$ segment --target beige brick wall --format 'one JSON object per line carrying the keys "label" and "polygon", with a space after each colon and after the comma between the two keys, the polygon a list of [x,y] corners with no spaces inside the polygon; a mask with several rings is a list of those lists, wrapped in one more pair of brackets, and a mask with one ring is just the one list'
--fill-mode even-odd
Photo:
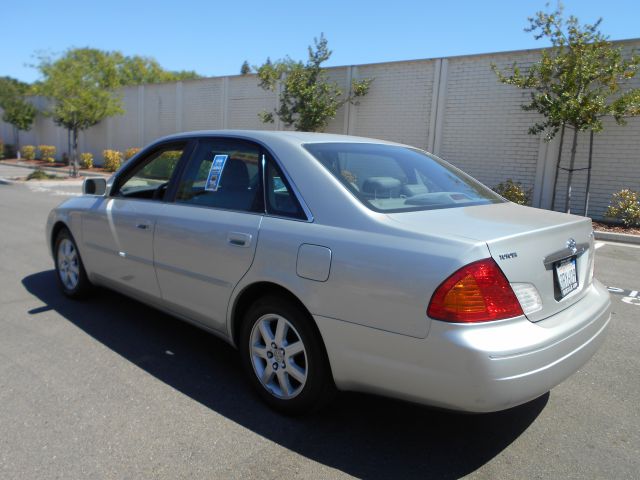
{"label": "beige brick wall", "polygon": [[266,110],[272,110],[276,105],[277,97],[275,93],[265,91],[259,88],[256,75],[247,75],[245,76],[237,76],[229,78],[228,87],[228,121],[224,128],[237,129],[254,129],[258,130],[273,129],[274,125],[261,123],[257,113]]}
{"label": "beige brick wall", "polygon": [[[122,90],[123,103],[127,106],[124,114],[112,118],[108,120],[111,131],[111,142],[107,141],[109,148],[118,150],[123,152],[127,149],[133,147],[142,147],[139,136],[138,129],[140,119],[139,114],[138,102],[139,98],[138,87],[129,87]],[[102,152],[93,151],[94,157],[97,160],[102,158]]]}
{"label": "beige brick wall", "polygon": [[223,119],[222,114],[223,100],[222,96],[224,78],[210,78],[200,80],[185,82],[183,84],[182,123],[182,129],[186,131],[212,129],[219,129],[223,128]]}
{"label": "beige brick wall", "polygon": [[357,67],[357,78],[373,78],[369,94],[360,100],[360,105],[351,108],[354,128],[348,132],[355,135],[384,139],[412,145],[421,148],[427,148],[429,133],[429,124],[433,91],[434,69],[435,61],[415,61],[361,66]]}
{"label": "beige brick wall", "polygon": [[442,142],[438,154],[491,187],[509,178],[520,181],[529,189],[534,186],[539,145],[539,139],[527,134],[528,127],[536,120],[536,115],[522,110],[520,105],[527,101],[528,94],[516,88],[498,83],[490,67],[493,62],[501,69],[511,65],[517,60],[519,64],[528,64],[535,60],[536,54],[509,54],[453,58],[448,61],[445,108],[442,114]]}

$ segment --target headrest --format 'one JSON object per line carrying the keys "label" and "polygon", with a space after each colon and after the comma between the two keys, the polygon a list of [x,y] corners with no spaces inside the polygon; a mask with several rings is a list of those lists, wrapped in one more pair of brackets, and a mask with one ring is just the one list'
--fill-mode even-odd
{"label": "headrest", "polygon": [[228,189],[231,188],[249,188],[249,175],[247,165],[241,160],[230,158],[224,167],[220,181],[220,186]]}
{"label": "headrest", "polygon": [[363,192],[367,193],[382,194],[387,194],[391,192],[396,189],[400,189],[402,183],[399,179],[391,177],[369,177],[364,181],[363,186]]}

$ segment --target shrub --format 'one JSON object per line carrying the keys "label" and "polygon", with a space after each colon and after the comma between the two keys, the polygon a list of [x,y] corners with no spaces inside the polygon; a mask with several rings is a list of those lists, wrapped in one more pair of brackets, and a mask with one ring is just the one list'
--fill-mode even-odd
{"label": "shrub", "polygon": [[36,149],[34,146],[30,145],[26,145],[21,148],[21,154],[24,159],[29,160],[33,160],[35,159]]}
{"label": "shrub", "polygon": [[500,182],[497,186],[493,187],[493,190],[500,195],[510,201],[520,205],[528,205],[530,201],[531,189],[527,190],[524,188],[520,182],[515,182],[511,179],[508,179],[504,182]]}
{"label": "shrub", "polygon": [[122,153],[116,150],[104,150],[103,153],[104,163],[103,165],[104,169],[110,172],[114,172],[118,170],[122,163]]}
{"label": "shrub", "polygon": [[89,169],[93,167],[93,157],[92,153],[81,153],[80,156],[80,164],[81,168]]}
{"label": "shrub", "polygon": [[136,147],[133,147],[126,149],[124,155],[124,159],[125,161],[130,159],[131,158],[141,150],[141,148]]}
{"label": "shrub", "polygon": [[182,151],[179,150],[175,151],[169,151],[163,152],[161,156],[160,156],[149,164],[143,169],[143,176],[148,177],[146,178],[166,179],[170,178],[182,154]]}
{"label": "shrub", "polygon": [[609,207],[605,213],[606,216],[620,220],[627,228],[636,226],[640,226],[640,193],[629,189],[622,189],[612,195]]}
{"label": "shrub", "polygon": [[1,138],[0,141],[0,160],[4,159],[5,157],[5,148],[4,143]]}
{"label": "shrub", "polygon": [[26,180],[46,180],[58,178],[55,175],[49,174],[38,168],[32,172],[27,176]]}
{"label": "shrub", "polygon": [[47,145],[39,145],[38,148],[40,155],[41,160],[51,163],[55,163],[56,148],[55,146]]}

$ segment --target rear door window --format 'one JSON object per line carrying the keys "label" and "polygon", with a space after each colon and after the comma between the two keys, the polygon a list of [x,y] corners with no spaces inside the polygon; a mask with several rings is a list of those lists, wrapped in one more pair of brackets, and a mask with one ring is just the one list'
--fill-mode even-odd
{"label": "rear door window", "polygon": [[261,175],[261,154],[260,147],[249,142],[233,139],[204,139],[199,141],[179,184],[176,202],[208,207],[250,212],[264,212]]}

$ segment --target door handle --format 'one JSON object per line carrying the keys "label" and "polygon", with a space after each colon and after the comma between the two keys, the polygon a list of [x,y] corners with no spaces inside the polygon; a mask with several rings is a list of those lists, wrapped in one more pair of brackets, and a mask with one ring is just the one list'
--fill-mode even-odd
{"label": "door handle", "polygon": [[253,235],[240,232],[230,232],[227,238],[227,242],[231,245],[241,247],[247,247],[251,244],[252,236]]}
{"label": "door handle", "polygon": [[142,220],[137,220],[135,226],[139,229],[146,230],[150,228],[152,224],[150,221]]}

